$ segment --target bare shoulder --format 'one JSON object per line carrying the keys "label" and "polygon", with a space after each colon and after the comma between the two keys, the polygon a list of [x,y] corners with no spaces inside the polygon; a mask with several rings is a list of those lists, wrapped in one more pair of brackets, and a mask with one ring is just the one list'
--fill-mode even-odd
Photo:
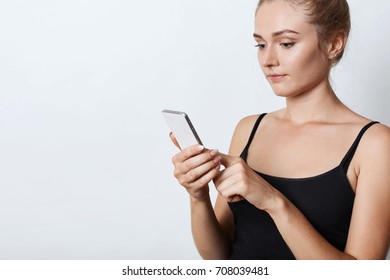
{"label": "bare shoulder", "polygon": [[372,141],[376,139],[380,140],[381,141],[389,141],[390,139],[390,128],[387,126],[381,123],[377,123],[370,128],[370,132],[368,137],[366,137]]}
{"label": "bare shoulder", "polygon": [[361,153],[366,157],[372,155],[389,158],[390,150],[390,128],[383,124],[379,123],[370,127],[366,132],[361,142]]}
{"label": "bare shoulder", "polygon": [[[365,133],[359,145],[360,146],[357,151],[358,174],[363,175],[379,177],[388,182],[390,178],[390,128],[383,124],[378,123],[370,127]],[[388,185],[388,183],[384,183],[384,185]]]}
{"label": "bare shoulder", "polygon": [[235,128],[230,147],[229,152],[230,155],[238,156],[241,153],[245,146],[248,140],[254,125],[256,121],[259,117],[261,115],[251,115],[243,118],[238,122]]}
{"label": "bare shoulder", "polygon": [[247,132],[249,129],[249,133],[252,130],[253,126],[260,115],[251,115],[243,118],[239,121],[236,127],[235,133],[238,132]]}

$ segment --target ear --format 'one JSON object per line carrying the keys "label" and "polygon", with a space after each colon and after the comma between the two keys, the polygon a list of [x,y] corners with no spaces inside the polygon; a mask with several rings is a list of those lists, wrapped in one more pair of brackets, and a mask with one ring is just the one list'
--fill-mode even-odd
{"label": "ear", "polygon": [[337,55],[343,51],[345,47],[347,39],[347,36],[344,31],[340,31],[336,33],[329,42],[328,45],[328,57],[331,61],[332,60],[337,57]]}

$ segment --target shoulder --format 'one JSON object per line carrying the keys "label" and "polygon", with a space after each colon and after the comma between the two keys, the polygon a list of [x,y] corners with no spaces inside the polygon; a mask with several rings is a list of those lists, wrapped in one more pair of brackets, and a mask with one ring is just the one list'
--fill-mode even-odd
{"label": "shoulder", "polygon": [[238,123],[235,131],[239,133],[242,132],[251,132],[256,122],[260,117],[262,115],[264,115],[259,126],[259,128],[266,126],[269,124],[273,124],[274,121],[280,119],[280,115],[283,110],[282,108],[282,110],[274,111],[274,112],[258,114],[254,115],[247,116],[241,119]]}
{"label": "shoulder", "polygon": [[259,119],[260,115],[261,114],[256,114],[258,115],[253,115],[247,116],[241,119],[237,124],[234,131],[232,138],[230,147],[229,154],[237,156],[241,153],[248,141],[251,133],[257,120]]}
{"label": "shoulder", "polygon": [[375,141],[375,139],[380,141],[381,142],[383,141],[388,142],[390,139],[390,128],[387,126],[381,123],[376,123],[369,128],[370,132],[371,133],[368,133],[367,139],[370,141]]}
{"label": "shoulder", "polygon": [[241,119],[237,124],[235,128],[230,147],[229,152],[230,155],[236,155],[234,156],[240,155],[243,150],[248,142],[250,135],[254,128],[256,122],[262,114],[264,115],[259,126],[256,131],[260,131],[263,127],[274,126],[275,122],[278,118],[283,109],[280,110],[268,113],[265,113],[247,116]]}
{"label": "shoulder", "polygon": [[368,156],[373,155],[378,156],[382,155],[387,158],[389,158],[390,146],[390,128],[384,124],[378,123],[371,126],[365,133],[362,139],[361,144],[361,151],[362,155]]}
{"label": "shoulder", "polygon": [[253,115],[247,116],[241,119],[237,124],[235,129],[235,133],[238,132],[247,132],[252,130],[254,125],[259,118],[260,116],[260,114],[256,114],[258,115]]}
{"label": "shoulder", "polygon": [[362,173],[368,173],[374,176],[379,176],[383,178],[390,179],[390,128],[383,124],[379,123],[373,125],[366,131],[361,140],[357,153],[357,157],[359,169],[359,174],[362,175]]}

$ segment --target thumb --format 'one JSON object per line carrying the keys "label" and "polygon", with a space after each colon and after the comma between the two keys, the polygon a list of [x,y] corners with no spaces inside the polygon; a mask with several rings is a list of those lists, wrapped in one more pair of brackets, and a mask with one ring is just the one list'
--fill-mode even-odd
{"label": "thumb", "polygon": [[219,152],[219,156],[221,156],[221,164],[226,168],[231,166],[236,163],[240,158],[236,156],[231,156],[226,154],[220,153]]}
{"label": "thumb", "polygon": [[180,149],[181,149],[181,148],[172,132],[171,131],[169,135],[171,139],[171,140],[176,147]]}

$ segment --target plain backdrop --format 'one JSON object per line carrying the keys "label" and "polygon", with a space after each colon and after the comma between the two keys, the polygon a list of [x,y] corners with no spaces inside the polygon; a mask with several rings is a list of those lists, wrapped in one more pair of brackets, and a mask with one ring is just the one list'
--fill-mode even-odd
{"label": "plain backdrop", "polygon": [[[168,138],[169,131],[160,114],[163,109],[183,110],[189,114],[205,145],[226,153],[235,124],[246,115],[272,111],[284,106],[284,100],[274,96],[259,70],[252,36],[256,0],[196,0],[90,0],[51,1],[47,0],[0,0],[0,259],[199,259],[191,237],[188,195],[172,176],[171,158],[177,151]],[[332,82],[339,98],[354,110],[367,117],[390,125],[388,108],[390,103],[389,56],[390,3],[382,0],[352,0],[350,4],[353,23],[349,45],[344,59],[332,73]]]}

